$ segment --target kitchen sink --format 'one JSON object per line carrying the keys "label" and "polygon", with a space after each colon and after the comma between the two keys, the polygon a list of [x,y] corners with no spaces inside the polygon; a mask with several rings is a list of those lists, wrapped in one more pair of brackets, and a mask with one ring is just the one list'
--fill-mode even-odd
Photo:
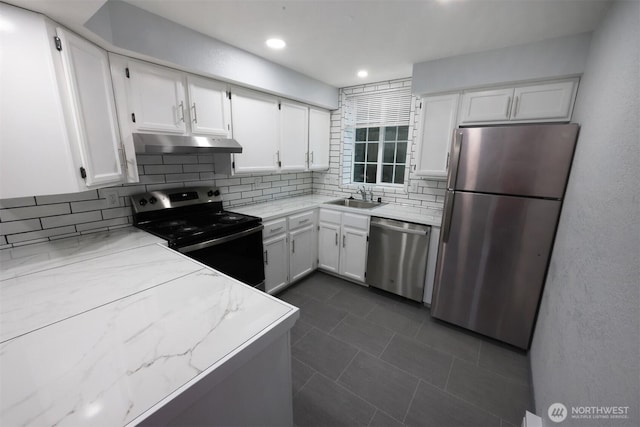
{"label": "kitchen sink", "polygon": [[352,199],[340,199],[334,201],[326,202],[326,204],[330,204],[342,206],[349,207],[364,209],[369,209],[379,207],[387,203],[371,202],[362,200]]}

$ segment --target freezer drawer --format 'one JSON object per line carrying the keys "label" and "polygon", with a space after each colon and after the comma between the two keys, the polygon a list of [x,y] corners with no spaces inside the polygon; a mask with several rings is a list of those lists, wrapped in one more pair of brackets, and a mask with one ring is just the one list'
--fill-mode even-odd
{"label": "freezer drawer", "polygon": [[413,300],[422,301],[423,297],[425,280],[430,231],[429,226],[398,221],[389,219],[372,217],[370,222],[369,245],[367,261],[366,283],[370,286],[382,289]]}
{"label": "freezer drawer", "polygon": [[447,196],[447,209],[452,206],[451,215],[445,214],[440,244],[431,314],[435,317],[475,331],[522,348],[528,348],[552,246],[558,217],[561,205],[561,201],[459,192],[449,192]]}

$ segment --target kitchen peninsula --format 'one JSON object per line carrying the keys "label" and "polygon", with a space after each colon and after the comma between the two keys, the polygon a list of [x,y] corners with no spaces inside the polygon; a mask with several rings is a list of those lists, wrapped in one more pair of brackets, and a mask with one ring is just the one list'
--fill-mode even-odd
{"label": "kitchen peninsula", "polygon": [[129,227],[121,230],[65,239],[2,251],[0,289],[0,425],[161,425],[232,424],[292,425],[292,416],[289,332],[299,315],[298,309],[204,266],[165,247],[159,238]]}

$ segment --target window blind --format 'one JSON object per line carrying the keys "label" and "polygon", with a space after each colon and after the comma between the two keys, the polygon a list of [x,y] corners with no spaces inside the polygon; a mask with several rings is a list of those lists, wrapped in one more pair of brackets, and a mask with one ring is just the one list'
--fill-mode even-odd
{"label": "window blind", "polygon": [[354,94],[347,97],[351,105],[355,127],[397,126],[409,125],[411,112],[411,95],[410,88],[397,89],[367,93]]}

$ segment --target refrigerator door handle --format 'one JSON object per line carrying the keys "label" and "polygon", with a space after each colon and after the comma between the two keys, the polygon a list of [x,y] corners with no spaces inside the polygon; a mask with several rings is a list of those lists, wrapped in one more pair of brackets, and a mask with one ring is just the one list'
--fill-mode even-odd
{"label": "refrigerator door handle", "polygon": [[460,129],[456,129],[454,136],[453,147],[448,178],[447,187],[449,189],[454,189],[457,175],[462,139],[463,139],[463,131]]}
{"label": "refrigerator door handle", "polygon": [[454,197],[455,193],[453,190],[447,190],[444,207],[443,213],[442,236],[442,242],[444,243],[448,242],[451,225],[451,219],[453,212]]}

